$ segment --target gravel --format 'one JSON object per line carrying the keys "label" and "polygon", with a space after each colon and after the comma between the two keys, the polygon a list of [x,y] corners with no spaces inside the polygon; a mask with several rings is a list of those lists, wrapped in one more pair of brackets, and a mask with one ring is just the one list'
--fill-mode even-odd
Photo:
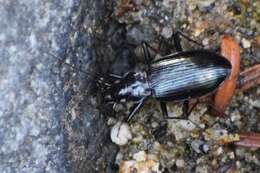
{"label": "gravel", "polygon": [[[234,133],[250,131],[260,132],[259,119],[259,87],[234,96],[224,118],[212,117],[205,112],[207,105],[199,105],[192,113],[190,120],[165,121],[157,102],[153,100],[146,102],[141,110],[127,126],[128,131],[131,135],[122,146],[117,146],[110,140],[110,129],[124,118],[129,111],[130,103],[118,106],[116,112],[108,105],[103,104],[98,90],[94,83],[93,77],[111,72],[121,75],[130,71],[137,71],[145,69],[144,59],[139,50],[141,41],[146,41],[160,51],[161,55],[175,52],[170,39],[174,32],[180,30],[193,39],[201,43],[207,48],[215,50],[219,49],[221,34],[232,34],[241,45],[241,70],[260,62],[260,48],[259,1],[234,0],[211,0],[205,1],[187,0],[163,0],[159,1],[141,0],[77,1],[62,1],[48,2],[36,0],[20,1],[0,2],[0,56],[1,60],[0,65],[0,132],[0,170],[5,173],[22,172],[115,172],[126,169],[133,164],[138,171],[137,165],[150,165],[150,167],[142,167],[143,170],[148,170],[171,172],[210,172],[235,165],[240,172],[255,172],[260,165],[260,151],[226,147],[219,143],[224,140],[235,140]],[[169,112],[171,116],[181,116],[181,104],[169,103]],[[184,40],[182,44],[185,50],[196,49],[200,47]]]}

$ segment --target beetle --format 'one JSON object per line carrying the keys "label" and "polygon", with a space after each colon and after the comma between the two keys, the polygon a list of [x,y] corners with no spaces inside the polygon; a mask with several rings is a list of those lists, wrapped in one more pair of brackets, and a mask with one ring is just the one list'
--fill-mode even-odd
{"label": "beetle", "polygon": [[174,45],[177,52],[166,55],[159,59],[154,61],[151,56],[149,48],[153,49],[148,43],[144,42],[142,44],[143,51],[148,69],[146,71],[136,72],[129,72],[122,76],[114,75],[110,75],[110,80],[105,80],[103,79],[98,81],[100,87],[105,85],[106,86],[103,90],[105,94],[105,97],[108,102],[117,102],[134,101],[134,102],[126,121],[130,121],[147,99],[152,98],[160,102],[162,112],[165,117],[169,118],[167,108],[167,102],[175,101],[176,102],[183,102],[183,115],[188,116],[193,108],[189,109],[189,100],[193,98],[197,98],[208,94],[214,91],[229,77],[232,67],[231,63],[223,56],[212,51],[204,49],[185,51],[183,51],[180,41],[180,35],[190,41],[197,43],[181,32],[177,31],[173,36]]}

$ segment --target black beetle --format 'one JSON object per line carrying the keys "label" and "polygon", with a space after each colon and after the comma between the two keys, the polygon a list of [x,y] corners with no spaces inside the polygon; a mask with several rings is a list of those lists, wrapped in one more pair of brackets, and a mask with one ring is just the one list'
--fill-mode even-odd
{"label": "black beetle", "polygon": [[189,99],[203,96],[216,90],[228,77],[232,68],[230,62],[222,56],[212,51],[203,49],[199,50],[183,51],[180,42],[180,35],[189,40],[195,42],[180,32],[176,32],[173,36],[174,45],[177,52],[175,53],[164,56],[158,60],[151,62],[151,57],[148,48],[152,48],[146,43],[142,44],[146,62],[148,66],[148,70],[143,72],[129,72],[122,76],[115,75],[111,74],[109,80],[101,79],[98,81],[100,88],[102,86],[108,102],[115,102],[134,101],[135,103],[131,109],[127,121],[129,121],[142,106],[146,99],[153,98],[160,102],[162,111],[164,116],[168,117],[166,102],[173,101],[183,101],[184,105],[183,110],[185,115],[188,115],[192,109],[188,112]]}

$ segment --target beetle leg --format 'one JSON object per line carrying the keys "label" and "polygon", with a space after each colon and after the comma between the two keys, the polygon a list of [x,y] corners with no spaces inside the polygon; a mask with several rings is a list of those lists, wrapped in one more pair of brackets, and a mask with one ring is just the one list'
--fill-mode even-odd
{"label": "beetle leg", "polygon": [[181,44],[181,40],[179,34],[180,36],[179,32],[175,32],[177,33],[174,33],[172,37],[174,42],[175,48],[177,52],[181,52],[183,50]]}
{"label": "beetle leg", "polygon": [[187,40],[203,48],[204,46],[204,45],[194,40],[188,36],[184,34],[184,33],[179,30],[177,30],[173,35],[174,38],[176,35],[181,36]]}
{"label": "beetle leg", "polygon": [[116,80],[119,80],[123,78],[122,76],[115,74],[111,73],[110,72],[109,77]]}
{"label": "beetle leg", "polygon": [[161,109],[164,117],[168,118],[166,119],[186,119],[190,114],[195,107],[199,101],[197,99],[196,102],[191,105],[191,108],[188,100],[186,101],[184,101],[183,108],[183,112],[184,118],[183,117],[179,118],[181,117],[169,117],[168,115],[167,106],[165,102],[160,102]]}
{"label": "beetle leg", "polygon": [[143,55],[144,53],[146,63],[148,67],[149,72],[150,70],[150,65],[152,61],[152,60],[149,49],[150,49],[156,53],[158,52],[157,50],[147,43],[148,42],[143,41],[142,43]]}
{"label": "beetle leg", "polygon": [[151,58],[150,53],[148,49],[148,43],[144,42],[142,43],[143,53],[144,54],[146,63],[148,67],[148,71],[150,71],[150,64]]}
{"label": "beetle leg", "polygon": [[160,102],[161,109],[164,117],[166,117],[168,119],[169,118],[167,108],[167,106],[165,102]]}
{"label": "beetle leg", "polygon": [[156,53],[160,53],[158,52],[160,51],[155,48],[151,46],[151,45],[144,41],[142,41],[142,46],[145,46],[147,50],[149,48],[150,49],[154,52]]}
{"label": "beetle leg", "polygon": [[189,101],[187,100],[186,99],[183,103],[182,111],[183,111],[184,118],[188,118],[189,114],[191,111],[189,111]]}
{"label": "beetle leg", "polygon": [[219,117],[223,116],[224,117],[228,115],[224,114],[226,113],[221,110],[217,110],[219,109],[212,104],[208,103],[208,108],[206,112],[207,113],[208,113],[215,116],[221,116]]}
{"label": "beetle leg", "polygon": [[143,97],[138,103],[134,104],[131,108],[131,110],[127,118],[127,122],[129,122],[141,107],[142,106],[144,102],[147,97]]}
{"label": "beetle leg", "polygon": [[188,117],[195,107],[199,102],[199,100],[196,100],[196,102],[191,104],[190,104],[189,100],[185,100],[187,101],[184,101],[182,111],[183,111],[183,115],[185,119],[187,118],[188,120]]}

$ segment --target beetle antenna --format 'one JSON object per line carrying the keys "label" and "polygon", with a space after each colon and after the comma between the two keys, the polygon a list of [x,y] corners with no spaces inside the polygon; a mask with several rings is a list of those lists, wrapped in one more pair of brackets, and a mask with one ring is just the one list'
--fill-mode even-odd
{"label": "beetle antenna", "polygon": [[64,61],[64,59],[62,59],[56,55],[52,53],[48,52],[45,52],[46,54],[51,56],[62,61],[63,61],[63,63],[69,66],[74,69],[79,71],[91,77],[93,77],[93,75],[95,75],[101,77],[102,75],[96,72],[92,71],[87,71],[77,68],[70,64]]}
{"label": "beetle antenna", "polygon": [[[102,75],[99,73],[92,71],[88,71],[82,70],[78,68],[77,68],[70,64],[64,61],[64,59],[62,59],[54,54],[49,52],[45,52],[46,54],[62,61],[63,61],[63,63],[78,71],[79,71],[89,76],[89,77],[93,78],[94,81],[98,88],[99,88],[103,91],[105,91],[111,88],[111,86],[110,82],[105,79],[104,75]],[[113,75],[111,76],[117,77],[116,75],[114,76],[114,74],[110,74],[110,76]],[[98,77],[95,77],[96,76]]]}

